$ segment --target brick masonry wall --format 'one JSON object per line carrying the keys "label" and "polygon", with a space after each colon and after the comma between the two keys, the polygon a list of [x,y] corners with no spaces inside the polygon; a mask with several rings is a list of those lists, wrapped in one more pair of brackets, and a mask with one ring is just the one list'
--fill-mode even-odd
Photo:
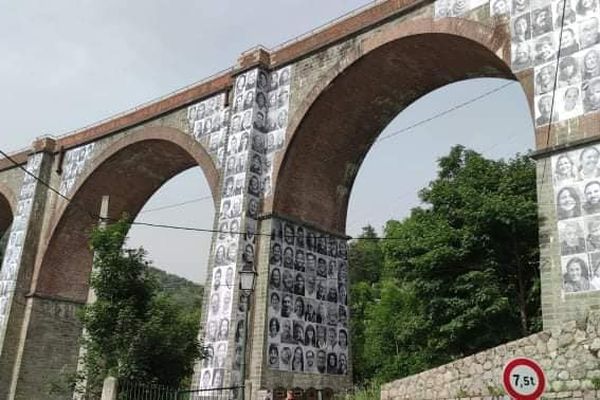
{"label": "brick masonry wall", "polygon": [[600,311],[592,311],[585,320],[573,321],[563,324],[562,327],[544,331],[476,354],[419,374],[404,378],[384,385],[381,391],[381,400],[414,399],[481,399],[504,398],[501,380],[502,371],[505,364],[514,357],[528,357],[537,361],[544,370],[547,382],[544,398],[569,398],[594,399],[599,398],[600,370]]}
{"label": "brick masonry wall", "polygon": [[70,397],[70,393],[63,391],[66,387],[64,383],[67,375],[73,373],[77,360],[81,330],[81,325],[76,314],[81,305],[53,300],[35,298],[30,300],[30,311],[29,334],[39,339],[27,342],[28,346],[24,349],[21,363],[27,367],[22,368],[18,380],[14,400],[29,400],[33,399],[60,400]]}

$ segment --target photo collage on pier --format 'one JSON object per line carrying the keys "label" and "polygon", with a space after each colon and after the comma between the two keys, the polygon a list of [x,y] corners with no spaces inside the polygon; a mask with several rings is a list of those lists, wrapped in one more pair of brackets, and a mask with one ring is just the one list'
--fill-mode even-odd
{"label": "photo collage on pier", "polygon": [[[489,13],[492,18],[509,18],[511,37],[511,67],[514,73],[534,67],[534,103],[536,127],[547,125],[551,122],[563,121],[586,114],[600,111],[600,0],[489,0]],[[434,18],[459,17],[482,5],[481,1],[458,0],[436,0],[435,5]],[[556,90],[553,96],[556,79]]]}
{"label": "photo collage on pier", "polygon": [[204,146],[204,147],[211,155],[217,167],[222,166],[225,149],[225,143],[227,136],[227,131],[230,118],[229,113],[229,108],[225,106],[225,93],[221,93],[200,102],[187,108],[187,119],[190,132],[193,137]]}
{"label": "photo collage on pier", "polygon": [[[244,268],[254,268],[257,222],[262,198],[271,191],[272,157],[275,151],[283,148],[288,106],[291,68],[286,67],[270,74],[260,69],[254,69],[237,76],[234,84],[229,127],[223,159],[223,185],[219,215],[217,239],[215,248],[209,311],[205,326],[204,340],[212,354],[202,362],[202,369],[197,377],[199,388],[214,388],[222,385],[226,376],[230,377],[230,384],[235,385],[241,382],[240,370],[242,357],[242,343],[245,332],[244,320],[245,316],[246,298],[241,294],[233,299],[234,285],[239,271]],[[226,365],[228,350],[228,338],[233,335],[235,348],[230,352],[231,364]],[[196,110],[195,119],[200,115]]]}
{"label": "photo collage on pier", "polygon": [[[219,156],[221,160],[230,159],[226,156],[234,152],[240,156],[235,158],[240,162],[232,169],[227,162],[223,166],[223,188],[218,219],[218,229],[213,250],[213,263],[208,310],[208,315],[205,322],[203,336],[204,345],[208,348],[208,355],[201,363],[202,368],[197,378],[196,386],[202,389],[218,388],[223,386],[227,368],[228,344],[231,330],[235,328],[235,320],[232,316],[234,288],[237,272],[238,248],[240,241],[241,224],[243,223],[244,195],[245,188],[247,148],[226,149],[227,129],[229,122],[229,108],[222,108],[222,111],[213,112],[218,117],[226,116],[228,121],[221,124],[221,133],[213,134],[209,139],[218,150],[223,149]],[[206,121],[201,118],[202,112],[206,112],[207,107],[199,108],[196,113],[195,132],[203,132],[199,126],[206,127]],[[218,99],[213,103],[216,109],[224,104],[224,95],[219,95],[201,103],[197,106]],[[211,131],[214,126],[214,121],[209,124]]]}
{"label": "photo collage on pier", "polygon": [[300,373],[343,375],[348,374],[348,323],[349,319],[347,296],[348,281],[347,244],[345,239],[329,235],[282,220],[274,220],[271,241],[269,276],[267,337],[267,362],[270,369]]}
{"label": "photo collage on pier", "polygon": [[600,111],[600,17],[599,0],[561,0],[557,1],[515,0],[515,4],[519,3],[518,13],[513,13],[511,21],[512,51],[512,68],[515,72],[529,68],[534,68],[535,116],[535,126],[542,126],[554,122],[562,121],[589,113]]}
{"label": "photo collage on pier", "polygon": [[273,159],[276,152],[284,148],[285,142],[285,133],[287,125],[290,91],[291,67],[288,66],[268,74],[261,70],[252,70],[236,79],[235,95],[233,101],[231,127],[225,164],[226,174],[232,171],[245,171],[246,151],[250,151],[251,155],[248,159],[250,176],[249,184],[254,195],[262,197],[270,195],[272,191],[271,185],[273,168]]}
{"label": "photo collage on pier", "polygon": [[274,155],[285,147],[286,137],[286,131],[288,120],[291,78],[291,66],[288,66],[272,72],[269,77],[269,90],[267,94],[268,109],[266,122],[263,128],[258,132],[264,132],[265,138],[266,167],[263,172],[263,195],[267,196],[271,194],[272,190],[271,181],[272,183],[273,163]]}
{"label": "photo collage on pier", "polygon": [[564,293],[572,293],[594,291],[600,290],[600,146],[590,146],[580,149],[552,156],[552,176],[554,189],[561,261],[561,269]]}
{"label": "photo collage on pier", "polygon": [[[243,331],[243,320],[239,315],[245,306],[245,298],[233,300],[234,287],[239,269],[244,267],[250,259],[253,264],[254,243],[246,240],[248,234],[241,234],[246,228],[250,229],[258,216],[261,193],[262,170],[264,163],[264,152],[254,123],[255,116],[261,109],[257,103],[257,93],[265,94],[268,87],[268,78],[265,72],[255,69],[237,76],[234,87],[234,100],[231,109],[231,120],[227,146],[224,153],[223,182],[213,269],[209,312],[206,324],[205,342],[213,353],[203,363],[200,380],[200,388],[213,388],[222,386],[226,369],[239,369],[239,353],[231,365],[226,365],[228,350],[229,331],[235,329],[236,335]],[[243,254],[241,268],[237,262],[240,250]],[[232,381],[236,379],[236,374],[231,372]],[[236,348],[234,354],[239,351],[236,336]]]}
{"label": "photo collage on pier", "polygon": [[90,143],[83,146],[68,150],[65,155],[61,175],[61,181],[59,191],[62,195],[67,196],[71,194],[77,179],[81,174],[87,162],[92,158],[94,147],[94,143]]}
{"label": "photo collage on pier", "polygon": [[35,191],[37,183],[33,176],[39,175],[42,157],[42,153],[37,153],[29,158],[26,169],[33,175],[25,174],[19,195],[15,216],[10,228],[10,232],[4,255],[0,272],[0,335],[2,335],[5,325],[8,321],[7,316],[9,306],[15,287],[27,231],[27,226],[32,210]]}

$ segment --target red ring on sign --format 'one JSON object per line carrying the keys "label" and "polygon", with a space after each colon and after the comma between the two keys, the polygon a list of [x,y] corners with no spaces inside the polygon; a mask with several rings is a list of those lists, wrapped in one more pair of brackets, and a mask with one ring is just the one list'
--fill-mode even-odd
{"label": "red ring on sign", "polygon": [[[512,360],[504,367],[503,378],[503,386],[507,393],[516,400],[538,400],[544,391],[546,382],[544,374],[540,366],[533,360],[526,358],[517,358]],[[539,384],[537,388],[531,395],[522,395],[515,391],[512,386],[510,380],[510,376],[513,369],[522,365],[530,367],[536,373]]]}

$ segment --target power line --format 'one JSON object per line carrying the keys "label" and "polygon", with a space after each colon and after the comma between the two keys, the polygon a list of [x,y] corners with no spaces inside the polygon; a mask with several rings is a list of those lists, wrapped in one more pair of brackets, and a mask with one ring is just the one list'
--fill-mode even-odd
{"label": "power line", "polygon": [[213,198],[212,195],[208,195],[202,197],[196,198],[181,202],[169,204],[146,210],[141,211],[139,214],[143,214],[175,208],[194,203],[199,202]]}
{"label": "power line", "polygon": [[458,104],[450,108],[438,113],[430,117],[420,121],[401,129],[397,131],[394,131],[383,137],[379,138],[372,142],[374,145],[380,142],[388,139],[408,131],[446,115],[465,107],[493,94],[498,92],[513,84],[518,83],[515,81],[510,81],[500,86],[485,92],[479,95],[464,102]]}

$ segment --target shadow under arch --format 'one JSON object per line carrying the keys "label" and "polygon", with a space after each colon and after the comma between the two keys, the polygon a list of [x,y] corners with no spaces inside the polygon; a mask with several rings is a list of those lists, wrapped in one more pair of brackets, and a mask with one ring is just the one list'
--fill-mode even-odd
{"label": "shadow under arch", "polygon": [[353,183],[363,160],[374,141],[391,120],[417,99],[443,86],[471,78],[489,77],[517,80],[505,60],[508,56],[503,38],[507,35],[473,22],[449,21],[442,30],[463,32],[468,24],[475,24],[476,30],[471,38],[447,32],[420,33],[390,39],[385,37],[382,44],[370,44],[370,50],[342,70],[314,95],[314,100],[292,116],[289,143],[282,157],[275,166],[275,190],[272,200],[272,213],[290,217],[342,235],[345,230],[348,203]]}
{"label": "shadow under arch", "polygon": [[58,208],[41,261],[34,275],[31,294],[84,304],[88,295],[88,281],[92,265],[92,254],[88,245],[90,231],[98,224],[98,216],[102,195],[110,196],[108,217],[116,220],[126,213],[133,219],[148,200],[161,186],[178,173],[193,167],[200,166],[209,184],[214,202],[218,201],[219,174],[207,151],[189,135],[172,128],[156,128],[152,127],[129,134],[111,145],[95,158],[86,175],[80,178],[69,203],[65,202]]}

